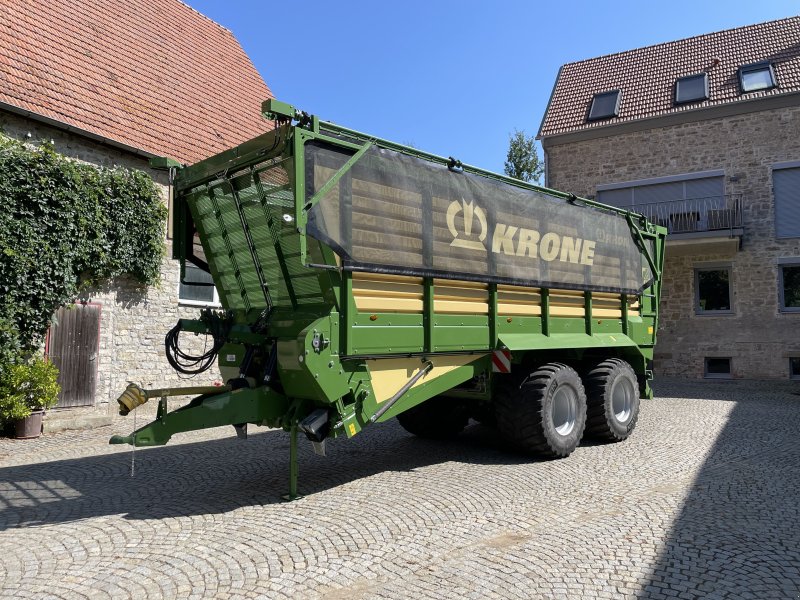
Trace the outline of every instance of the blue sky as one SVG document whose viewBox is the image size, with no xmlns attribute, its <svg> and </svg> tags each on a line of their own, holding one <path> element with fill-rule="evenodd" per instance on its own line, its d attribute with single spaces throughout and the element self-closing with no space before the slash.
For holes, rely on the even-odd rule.
<svg viewBox="0 0 800 600">
<path fill-rule="evenodd" d="M 274 2 L 251 0 L 186 0 L 188 4 L 232 31 L 278 99 L 342 125 L 491 170 L 502 171 L 510 133 L 517 127 L 532 135 L 537 132 L 559 68 L 564 63 L 749 24 L 800 14 L 798 0 L 727 1 L 677 0 L 656 3 L 643 0 L 534 2 L 497 0 L 493 2 L 461 1 L 316 1 Z"/>
</svg>

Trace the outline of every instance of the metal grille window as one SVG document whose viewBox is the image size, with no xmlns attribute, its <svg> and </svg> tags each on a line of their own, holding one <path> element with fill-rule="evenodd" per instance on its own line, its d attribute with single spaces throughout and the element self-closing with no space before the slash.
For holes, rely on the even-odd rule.
<svg viewBox="0 0 800 600">
<path fill-rule="evenodd" d="M 706 73 L 688 76 L 677 79 L 675 87 L 675 104 L 681 104 L 709 99 L 708 81 L 708 77 Z"/>
<path fill-rule="evenodd" d="M 732 378 L 731 357 L 706 357 L 704 360 L 704 375 L 706 378 L 719 379 L 728 379 Z"/>
<path fill-rule="evenodd" d="M 783 168 L 773 167 L 773 189 L 775 212 L 776 237 L 780 238 L 795 237 L 800 237 L 800 166 Z"/>
<path fill-rule="evenodd" d="M 780 309 L 783 312 L 800 312 L 800 260 L 796 263 L 787 263 L 779 265 L 779 277 Z"/>
<path fill-rule="evenodd" d="M 739 76 L 742 93 L 754 92 L 773 88 L 776 84 L 772 65 L 768 62 L 761 62 L 743 66 L 739 68 Z"/>
<path fill-rule="evenodd" d="M 732 280 L 730 267 L 715 267 L 713 268 L 701 268 L 695 269 L 695 306 L 696 314 L 732 314 Z"/>
<path fill-rule="evenodd" d="M 615 90 L 607 92 L 595 94 L 593 97 L 589 113 L 588 120 L 596 120 L 614 117 L 618 116 L 619 112 L 620 94 L 620 90 Z"/>
<path fill-rule="evenodd" d="M 219 305 L 219 299 L 216 289 L 213 284 L 213 280 L 210 274 L 188 262 L 185 263 L 185 276 L 183 281 L 179 283 L 179 302 L 183 304 L 200 305 Z"/>
</svg>

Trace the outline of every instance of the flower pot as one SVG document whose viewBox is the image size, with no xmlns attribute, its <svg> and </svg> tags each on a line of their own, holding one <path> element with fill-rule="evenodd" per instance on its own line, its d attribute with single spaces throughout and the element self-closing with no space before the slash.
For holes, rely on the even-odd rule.
<svg viewBox="0 0 800 600">
<path fill-rule="evenodd" d="M 45 411 L 41 410 L 32 412 L 29 416 L 16 422 L 16 433 L 15 437 L 18 439 L 30 439 L 37 438 L 41 435 L 44 412 Z"/>
</svg>

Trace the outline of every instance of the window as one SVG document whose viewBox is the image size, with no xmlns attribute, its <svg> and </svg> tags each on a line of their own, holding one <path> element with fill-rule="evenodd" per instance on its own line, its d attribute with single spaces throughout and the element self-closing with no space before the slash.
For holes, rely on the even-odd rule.
<svg viewBox="0 0 800 600">
<path fill-rule="evenodd" d="M 725 267 L 707 267 L 695 269 L 695 308 L 696 314 L 732 314 L 732 299 L 731 267 Z"/>
<path fill-rule="evenodd" d="M 677 234 L 741 227 L 741 213 L 737 211 L 736 199 L 724 195 L 724 171 L 715 170 L 634 181 L 600 185 L 597 189 L 597 198 L 600 202 L 618 207 L 632 209 L 643 214 L 652 221 L 668 228 L 670 234 Z"/>
<path fill-rule="evenodd" d="M 681 104 L 705 100 L 709 98 L 708 79 L 706 72 L 701 74 L 688 76 L 677 79 L 675 86 L 675 104 Z"/>
<path fill-rule="evenodd" d="M 773 191 L 775 211 L 775 217 L 776 237 L 780 238 L 795 237 L 800 237 L 800 166 L 791 167 L 773 167 Z"/>
<path fill-rule="evenodd" d="M 791 357 L 789 360 L 790 364 L 789 365 L 790 379 L 796 379 L 800 380 L 800 357 Z"/>
<path fill-rule="evenodd" d="M 730 379 L 732 374 L 731 365 L 731 357 L 706 357 L 704 360 L 704 375 L 706 378 L 723 379 Z"/>
<path fill-rule="evenodd" d="M 711 202 L 724 203 L 724 179 L 722 171 L 707 171 L 698 173 L 673 176 L 598 186 L 597 197 L 598 201 L 618 207 L 632 207 L 663 202 L 681 201 L 695 199 L 707 199 Z"/>
<path fill-rule="evenodd" d="M 772 65 L 768 62 L 762 62 L 743 66 L 739 68 L 739 76 L 742 93 L 746 93 L 751 92 L 769 89 L 775 87 L 775 80 Z"/>
<path fill-rule="evenodd" d="M 779 284 L 780 306 L 781 312 L 800 312 L 800 257 L 794 262 L 783 262 L 784 259 L 778 259 L 783 264 L 779 264 Z"/>
<path fill-rule="evenodd" d="M 204 305 L 219 305 L 219 299 L 216 289 L 213 284 L 213 280 L 210 274 L 194 265 L 186 261 L 185 266 L 185 274 L 184 281 L 179 283 L 179 302 L 183 304 Z"/>
<path fill-rule="evenodd" d="M 593 97 L 589 113 L 588 120 L 596 120 L 614 117 L 618 116 L 620 97 L 620 90 L 616 90 L 607 92 L 595 94 Z"/>
</svg>

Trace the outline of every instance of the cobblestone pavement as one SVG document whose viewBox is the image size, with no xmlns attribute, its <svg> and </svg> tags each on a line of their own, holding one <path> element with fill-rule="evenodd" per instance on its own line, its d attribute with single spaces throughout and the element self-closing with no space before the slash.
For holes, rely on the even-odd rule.
<svg viewBox="0 0 800 600">
<path fill-rule="evenodd" d="M 227 428 L 179 436 L 167 447 L 135 451 L 135 477 L 130 477 L 131 449 L 106 445 L 111 433 L 131 431 L 132 419 L 89 432 L 65 432 L 26 442 L 0 440 L 0 596 L 7 598 L 322 598 L 330 600 L 368 598 L 800 598 L 800 401 L 800 386 L 783 384 L 665 382 L 660 385 L 658 400 L 644 402 L 638 428 L 629 441 L 611 445 L 584 444 L 568 460 L 535 461 L 506 451 L 492 430 L 476 424 L 456 442 L 436 443 L 413 438 L 393 422 L 367 430 L 353 440 L 329 443 L 328 458 L 318 458 L 303 444 L 300 463 L 302 500 L 287 504 L 278 501 L 286 489 L 288 435 L 278 431 L 262 431 L 241 442 Z"/>
</svg>

